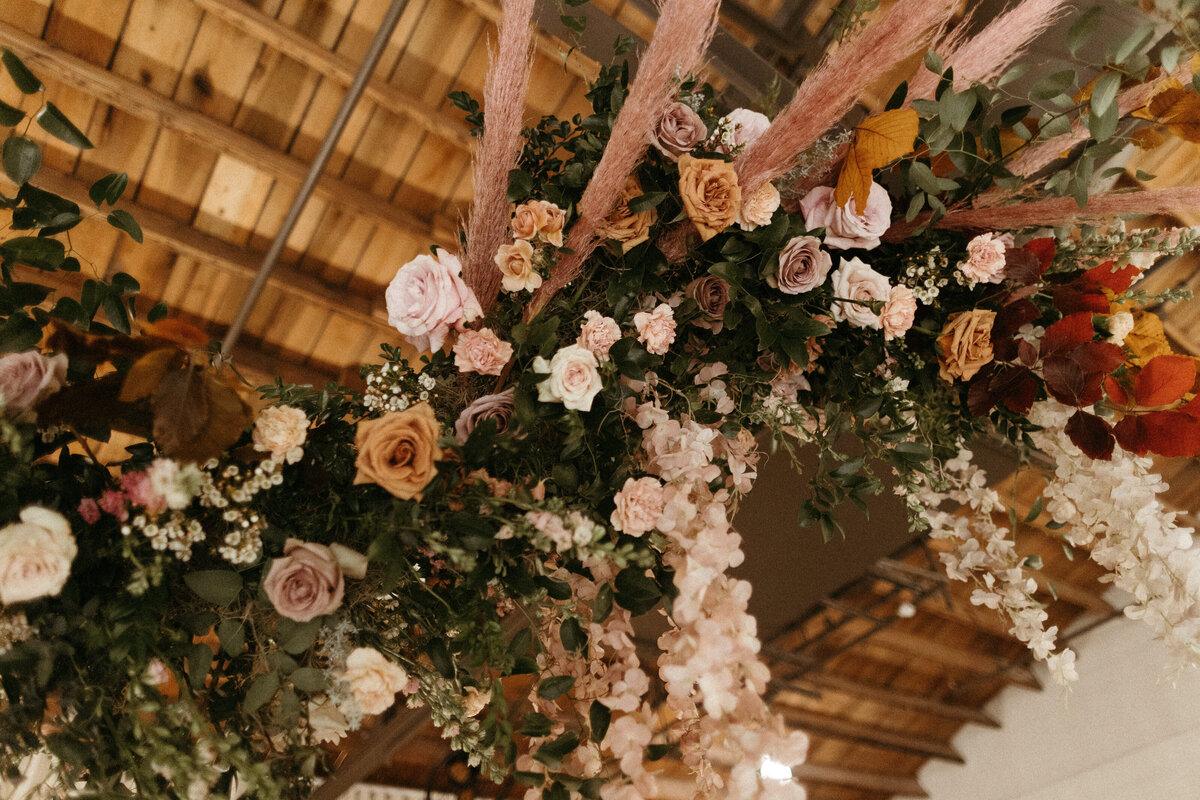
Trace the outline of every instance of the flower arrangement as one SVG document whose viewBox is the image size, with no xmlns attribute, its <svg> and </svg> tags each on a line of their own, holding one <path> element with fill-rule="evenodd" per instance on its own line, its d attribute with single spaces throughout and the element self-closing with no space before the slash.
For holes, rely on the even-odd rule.
<svg viewBox="0 0 1200 800">
<path fill-rule="evenodd" d="M 667 0 L 635 80 L 624 63 L 603 68 L 589 93 L 593 114 L 521 127 L 531 2 L 506 4 L 476 167 L 476 201 L 460 254 L 436 249 L 399 267 L 386 293 L 390 321 L 407 347 L 384 345 L 380 363 L 362 367 L 366 389 L 263 386 L 258 414 L 202 341 L 154 307 L 139 321 L 134 280 L 86 281 L 78 301 L 16 278 L 18 268 L 79 269 L 58 235 L 80 222 L 79 208 L 34 186 L 41 153 L 16 131 L 4 142 L 4 168 L 21 192 L 2 201 L 22 235 L 0 242 L 3 270 L 0 580 L 0 764 L 10 771 L 47 752 L 61 784 L 148 797 L 305 797 L 332 766 L 326 746 L 399 703 L 427 705 L 449 741 L 492 778 L 513 774 L 534 797 L 632 800 L 656 794 L 649 760 L 672 748 L 692 771 L 700 794 L 739 798 L 798 796 L 800 788 L 761 777 L 761 757 L 792 764 L 804 758 L 804 734 L 787 730 L 762 699 L 770 677 L 746 605 L 752 587 L 728 573 L 743 557 L 729 513 L 755 479 L 763 431 L 785 448 L 821 448 L 804 516 L 831 537 L 842 531 L 834 509 L 881 490 L 885 476 L 906 497 L 914 525 L 949 543 L 943 558 L 950 577 L 979 582 L 975 601 L 1008 614 L 1015 634 L 1065 682 L 1076 670 L 1031 594 L 1030 566 L 992 516 L 1000 502 L 970 460 L 969 441 L 988 432 L 1057 460 L 1045 507 L 1066 542 L 1086 550 L 1138 599 L 1133 609 L 1174 642 L 1181 667 L 1200 659 L 1200 572 L 1188 532 L 1153 497 L 1162 488 L 1145 457 L 1200 454 L 1195 361 L 1174 353 L 1148 305 L 1181 296 L 1137 291 L 1145 258 L 1192 249 L 1195 230 L 1127 229 L 1114 215 L 1165 211 L 1200 201 L 1200 189 L 1089 193 L 1095 169 L 1144 129 L 1191 136 L 1159 98 L 1195 95 L 1185 17 L 1156 61 L 1121 42 L 1091 83 L 1072 71 L 1044 77 L 1018 98 L 1012 61 L 1064 8 L 1059 0 L 1024 0 L 971 38 L 935 38 L 956 3 L 901 0 L 880 20 L 849 33 L 773 120 L 747 108 L 720 115 L 713 90 L 693 77 L 716 22 L 716 2 Z M 923 70 L 895 91 L 886 110 L 847 130 L 838 125 L 860 90 L 920 47 L 929 49 Z M 666 613 L 657 664 L 644 663 L 632 639 L 634 616 Z M 99 463 L 87 445 L 117 429 L 141 437 L 120 463 Z M 47 103 L 35 119 L 76 146 L 89 143 Z M 19 89 L 36 98 L 41 83 L 9 52 L 2 62 Z M 92 187 L 95 203 L 118 204 L 127 179 L 113 174 Z M 518 714 L 504 688 L 510 675 L 533 675 L 525 710 Z M 107 221 L 137 238 L 137 223 L 117 208 Z M 838 449 L 847 433 L 862 441 L 862 458 Z M 654 672 L 666 690 L 661 709 L 648 696 Z M 0 104 L 0 121 L 16 125 L 26 112 Z"/>
</svg>

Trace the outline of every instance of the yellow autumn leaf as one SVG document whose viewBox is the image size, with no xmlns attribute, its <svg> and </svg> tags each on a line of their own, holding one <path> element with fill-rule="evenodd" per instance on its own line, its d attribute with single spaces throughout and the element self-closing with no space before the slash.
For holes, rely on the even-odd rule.
<svg viewBox="0 0 1200 800">
<path fill-rule="evenodd" d="M 843 207 L 853 195 L 857 212 L 861 214 L 865 209 L 873 170 L 884 166 L 896 159 L 913 152 L 919 125 L 919 117 L 914 109 L 894 109 L 869 118 L 855 129 L 852 145 L 843 163 L 835 193 L 835 202 Z"/>
<path fill-rule="evenodd" d="M 1162 125 L 1167 131 L 1180 138 L 1190 142 L 1200 142 L 1200 94 L 1189 88 L 1168 89 L 1155 94 L 1147 104 L 1146 109 L 1152 119 Z"/>
<path fill-rule="evenodd" d="M 1143 310 L 1135 310 L 1131 312 L 1135 321 L 1134 329 L 1125 337 L 1124 345 L 1132 351 L 1130 362 L 1137 366 L 1142 366 L 1157 355 L 1172 355 L 1173 351 L 1165 333 L 1161 319 L 1154 314 Z"/>
</svg>

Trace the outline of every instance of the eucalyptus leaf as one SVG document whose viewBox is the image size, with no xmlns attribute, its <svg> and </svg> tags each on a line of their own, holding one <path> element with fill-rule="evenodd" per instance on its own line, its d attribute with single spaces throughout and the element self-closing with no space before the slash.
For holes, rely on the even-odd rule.
<svg viewBox="0 0 1200 800">
<path fill-rule="evenodd" d="M 325 675 L 320 669 L 305 667 L 293 671 L 289 677 L 291 682 L 295 688 L 308 693 L 317 693 L 325 690 L 328 685 Z"/>
<path fill-rule="evenodd" d="M 184 581 L 198 596 L 207 601 L 222 606 L 227 606 L 235 600 L 243 587 L 243 580 L 238 573 L 226 570 L 202 570 L 194 572 L 184 573 Z"/>
<path fill-rule="evenodd" d="M 80 149 L 92 149 L 94 146 L 82 131 L 75 126 L 58 107 L 48 101 L 43 108 L 39 111 L 35 118 L 39 126 L 56 138 Z"/>
<path fill-rule="evenodd" d="M 280 677 L 277 672 L 270 672 L 256 678 L 250 685 L 246 692 L 243 702 L 243 712 L 248 715 L 253 714 L 270 701 L 279 689 Z"/>
</svg>

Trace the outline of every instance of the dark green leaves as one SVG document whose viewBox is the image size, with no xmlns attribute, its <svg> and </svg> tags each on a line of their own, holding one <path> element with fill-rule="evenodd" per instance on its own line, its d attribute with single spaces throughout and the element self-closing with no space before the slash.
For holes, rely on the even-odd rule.
<svg viewBox="0 0 1200 800">
<path fill-rule="evenodd" d="M 119 209 L 115 209 L 107 217 L 107 221 L 109 225 L 128 234 L 133 240 L 140 244 L 143 242 L 143 232 L 140 226 L 131 214 L 126 211 Z"/>
<path fill-rule="evenodd" d="M 562 759 L 579 745 L 579 735 L 573 731 L 569 731 L 556 739 L 543 745 L 533 755 L 534 759 L 544 764 L 552 770 L 561 769 Z"/>
<path fill-rule="evenodd" d="M 551 720 L 545 715 L 538 712 L 531 712 L 524 717 L 519 732 L 522 735 L 530 737 L 544 737 L 550 734 L 552 727 Z"/>
<path fill-rule="evenodd" d="M 113 206 L 124 192 L 128 184 L 128 175 L 122 172 L 109 174 L 95 182 L 89 189 L 89 196 L 93 203 L 98 206 L 107 203 Z"/>
<path fill-rule="evenodd" d="M 596 699 L 592 704 L 589 710 L 589 722 L 592 733 L 591 737 L 592 741 L 599 743 L 603 740 L 611 721 L 611 710 Z"/>
<path fill-rule="evenodd" d="M 184 579 L 187 584 L 198 596 L 207 601 L 218 605 L 225 606 L 233 602 L 240 592 L 243 585 L 242 577 L 235 572 L 223 570 L 203 570 L 184 574 Z"/>
<path fill-rule="evenodd" d="M 23 111 L 0 100 L 0 127 L 11 127 L 16 125 L 23 119 L 25 115 Z"/>
<path fill-rule="evenodd" d="M 586 648 L 588 641 L 588 636 L 577 619 L 573 618 L 568 618 L 560 625 L 560 636 L 564 647 L 571 651 L 579 652 Z"/>
<path fill-rule="evenodd" d="M 544 680 L 539 684 L 537 692 L 539 697 L 548 700 L 554 700 L 566 693 L 574 686 L 575 680 L 574 676 L 552 676 Z"/>
<path fill-rule="evenodd" d="M 618 574 L 614 582 L 616 603 L 636 616 L 649 611 L 656 606 L 662 593 L 657 583 L 645 574 L 644 568 L 636 567 L 627 567 Z"/>
<path fill-rule="evenodd" d="M 533 180 L 531 175 L 526 171 L 519 169 L 514 169 L 509 172 L 509 184 L 507 194 L 507 201 L 514 203 L 518 203 L 524 201 L 531 194 L 533 187 Z"/>
<path fill-rule="evenodd" d="M 47 102 L 35 118 L 39 126 L 58 139 L 81 149 L 92 149 L 94 146 L 82 131 L 77 128 L 53 103 Z"/>
<path fill-rule="evenodd" d="M 43 90 L 44 86 L 38 78 L 34 76 L 17 56 L 7 49 L 0 49 L 0 60 L 8 72 L 17 88 L 24 94 L 33 94 Z"/>
<path fill-rule="evenodd" d="M 279 673 L 275 672 L 270 672 L 255 679 L 250 685 L 246 692 L 242 710 L 247 714 L 253 714 L 272 699 L 278 690 L 280 683 Z"/>
<path fill-rule="evenodd" d="M 56 239 L 22 236 L 0 243 L 0 258 L 6 263 L 22 264 L 42 270 L 51 271 L 59 267 L 65 258 L 66 253 L 64 244 Z"/>
<path fill-rule="evenodd" d="M 2 161 L 5 174 L 15 183 L 19 186 L 25 184 L 36 174 L 42 163 L 42 155 L 41 150 L 36 143 L 27 138 L 19 136 L 10 136 L 5 140 L 2 150 Z"/>
<path fill-rule="evenodd" d="M 295 688 L 305 692 L 312 693 L 324 691 L 328 686 L 323 671 L 314 668 L 306 667 L 295 670 L 289 677 Z"/>
</svg>

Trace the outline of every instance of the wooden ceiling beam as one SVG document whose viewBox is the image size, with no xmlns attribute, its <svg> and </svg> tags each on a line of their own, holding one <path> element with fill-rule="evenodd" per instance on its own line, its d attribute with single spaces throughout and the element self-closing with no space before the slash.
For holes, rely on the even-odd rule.
<svg viewBox="0 0 1200 800">
<path fill-rule="evenodd" d="M 1000 724 L 991 716 L 981 709 L 970 705 L 941 701 L 932 698 L 899 691 L 891 688 L 865 683 L 838 675 L 821 672 L 807 674 L 802 680 L 813 685 L 818 692 L 829 691 L 848 695 L 887 707 L 979 724 L 988 727 L 999 728 Z"/>
<path fill-rule="evenodd" d="M 565 71 L 589 83 L 596 78 L 598 71 L 598 63 L 588 55 L 561 39 L 535 28 L 534 45 L 537 52 L 557 63 L 562 64 Z M 502 10 L 497 0 L 455 0 L 459 5 L 473 11 L 494 24 L 498 25 L 502 16 Z M 584 13 L 584 9 L 572 9 L 571 14 Z"/>
<path fill-rule="evenodd" d="M 263 13 L 243 0 L 191 0 L 197 7 L 258 39 L 268 46 L 312 68 L 326 77 L 347 86 L 353 81 L 359 65 L 344 56 L 327 49 L 290 27 Z M 442 112 L 426 103 L 418 96 L 395 87 L 379 76 L 370 79 L 364 90 L 365 96 L 392 113 L 409 118 L 426 131 L 468 150 L 473 146 L 464 118 Z"/>
<path fill-rule="evenodd" d="M 781 704 L 775 708 L 788 723 L 812 735 L 839 740 L 870 747 L 957 763 L 964 763 L 962 756 L 948 743 L 910 733 L 883 729 L 874 724 L 867 724 Z"/>
<path fill-rule="evenodd" d="M 91 95 L 100 101 L 180 134 L 204 146 L 235 157 L 269 174 L 301 183 L 309 171 L 309 163 L 270 146 L 252 136 L 198 112 L 183 108 L 166 97 L 82 59 L 57 49 L 43 40 L 29 35 L 9 24 L 0 22 L 0 44 L 16 53 L 33 69 Z M 337 207 L 393 228 L 399 228 L 453 247 L 455 222 L 438 214 L 425 219 L 407 210 L 391 205 L 389 201 L 327 174 L 317 183 L 317 191 Z"/>
<path fill-rule="evenodd" d="M 875 792 L 892 796 L 899 796 L 925 798 L 929 796 L 916 778 L 909 776 L 869 772 L 840 766 L 824 765 L 805 762 L 792 767 L 793 777 L 802 784 L 816 783 L 854 789 L 866 792 Z"/>
</svg>

